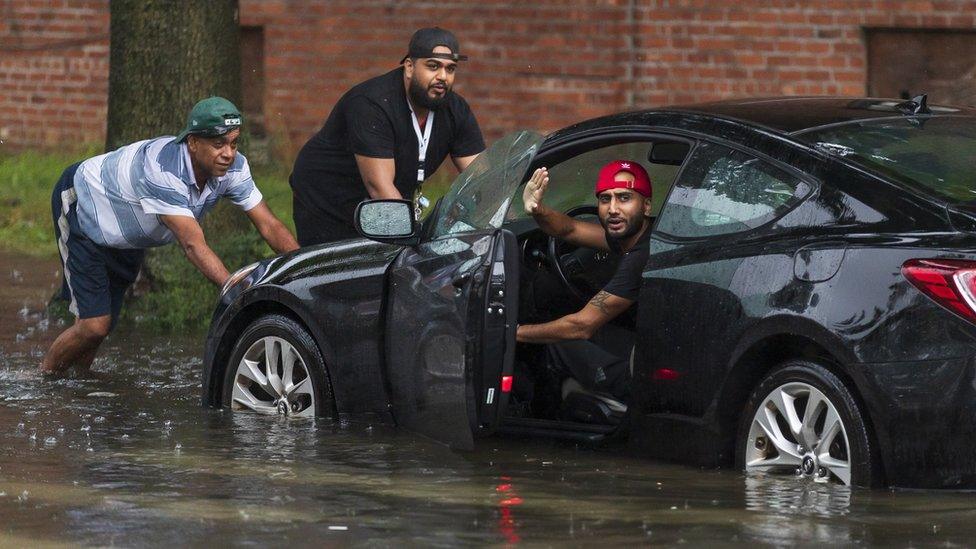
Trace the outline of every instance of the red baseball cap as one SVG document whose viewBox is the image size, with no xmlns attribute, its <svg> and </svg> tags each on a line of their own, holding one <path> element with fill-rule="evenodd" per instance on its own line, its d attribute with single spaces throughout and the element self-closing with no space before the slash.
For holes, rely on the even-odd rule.
<svg viewBox="0 0 976 549">
<path fill-rule="evenodd" d="M 650 179 L 645 169 L 638 163 L 626 160 L 616 160 L 607 164 L 600 170 L 595 188 L 595 194 L 598 195 L 607 190 L 617 188 L 625 188 L 633 190 L 648 198 L 652 197 L 652 187 Z M 615 175 L 621 171 L 630 173 L 634 178 L 634 182 L 624 181 L 615 181 Z"/>
</svg>

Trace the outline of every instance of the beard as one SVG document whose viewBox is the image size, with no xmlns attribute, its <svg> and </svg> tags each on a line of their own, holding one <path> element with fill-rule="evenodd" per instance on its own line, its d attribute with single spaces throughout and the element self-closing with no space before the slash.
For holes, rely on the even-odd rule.
<svg viewBox="0 0 976 549">
<path fill-rule="evenodd" d="M 440 98 L 431 98 L 428 94 L 428 89 L 415 80 L 411 80 L 408 90 L 411 100 L 416 106 L 430 110 L 436 110 L 445 103 L 452 92 L 450 88 L 446 88 L 445 92 Z"/>
<path fill-rule="evenodd" d="M 644 224 L 647 220 L 643 213 L 639 213 L 634 216 L 629 218 L 624 217 L 622 218 L 625 222 L 625 226 L 621 232 L 611 232 L 608 223 L 609 219 L 599 219 L 605 231 L 607 239 L 621 242 L 638 233 L 644 226 Z"/>
</svg>

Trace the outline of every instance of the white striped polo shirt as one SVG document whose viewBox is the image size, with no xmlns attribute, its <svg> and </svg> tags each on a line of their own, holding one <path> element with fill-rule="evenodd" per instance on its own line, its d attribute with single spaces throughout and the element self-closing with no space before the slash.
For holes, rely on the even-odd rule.
<svg viewBox="0 0 976 549">
<path fill-rule="evenodd" d="M 220 197 L 225 196 L 245 212 L 261 203 L 262 196 L 253 181 L 246 158 L 239 152 L 225 176 L 209 178 L 202 192 L 196 187 L 187 143 L 177 143 L 172 135 L 134 143 L 105 154 L 88 159 L 81 163 L 74 177 L 74 186 L 78 197 L 77 214 L 82 233 L 97 244 L 114 248 L 136 249 L 158 246 L 171 242 L 174 236 L 157 215 L 180 215 L 199 219 L 214 206 Z"/>
</svg>

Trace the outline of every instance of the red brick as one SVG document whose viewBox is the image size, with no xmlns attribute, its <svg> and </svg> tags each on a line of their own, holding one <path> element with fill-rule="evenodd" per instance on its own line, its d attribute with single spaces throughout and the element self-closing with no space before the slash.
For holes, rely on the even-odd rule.
<svg viewBox="0 0 976 549">
<path fill-rule="evenodd" d="M 471 102 L 489 141 L 520 125 L 552 130 L 587 116 L 677 102 L 694 102 L 723 97 L 793 93 L 863 95 L 867 78 L 864 27 L 976 29 L 976 2 L 953 0 L 640 0 L 635 5 L 619 0 L 541 0 L 514 4 L 506 0 L 453 0 L 446 4 L 353 1 L 297 2 L 290 0 L 240 0 L 241 23 L 265 28 L 265 118 L 288 157 L 319 127 L 341 94 L 357 82 L 395 67 L 414 28 L 434 24 L 455 30 L 471 59 L 459 71 L 457 89 Z M 109 41 L 108 0 L 7 0 L 0 23 L 0 117 L 11 141 L 37 145 L 103 140 L 107 102 Z M 53 117 L 67 118 L 70 123 L 50 124 Z M 64 42 L 82 45 L 53 47 Z"/>
</svg>

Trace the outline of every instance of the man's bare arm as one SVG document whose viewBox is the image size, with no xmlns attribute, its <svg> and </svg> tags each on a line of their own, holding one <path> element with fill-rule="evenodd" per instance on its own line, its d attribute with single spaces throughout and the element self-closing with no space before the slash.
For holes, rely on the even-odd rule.
<svg viewBox="0 0 976 549">
<path fill-rule="evenodd" d="M 198 222 L 193 217 L 174 215 L 159 215 L 160 220 L 172 231 L 189 261 L 205 276 L 212 282 L 218 286 L 222 286 L 229 276 L 229 272 L 216 254 L 210 249 L 205 240 L 203 232 Z"/>
<path fill-rule="evenodd" d="M 542 200 L 549 183 L 549 178 L 547 169 L 543 167 L 536 170 L 526 184 L 523 190 L 523 202 L 526 212 L 532 215 L 542 230 L 547 234 L 567 241 L 575 245 L 597 249 L 608 249 L 605 232 L 600 225 L 576 220 L 557 210 L 547 207 Z"/>
<path fill-rule="evenodd" d="M 279 254 L 298 249 L 299 245 L 294 237 L 284 224 L 276 217 L 263 200 L 259 204 L 246 212 L 248 217 L 264 239 L 273 250 Z"/>
<path fill-rule="evenodd" d="M 595 332 L 605 324 L 629 308 L 635 302 L 600 290 L 580 311 L 543 324 L 524 325 L 518 326 L 517 341 L 528 343 L 550 343 L 567 340 L 581 340 L 591 338 Z"/>
<path fill-rule="evenodd" d="M 377 199 L 399 199 L 403 198 L 394 185 L 395 175 L 395 160 L 391 158 L 376 158 L 357 155 L 354 155 L 360 174 L 370 198 Z"/>
<path fill-rule="evenodd" d="M 478 153 L 477 154 L 464 157 L 452 157 L 452 160 L 459 173 L 463 171 L 478 157 Z"/>
</svg>

